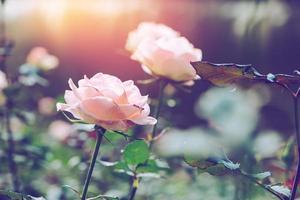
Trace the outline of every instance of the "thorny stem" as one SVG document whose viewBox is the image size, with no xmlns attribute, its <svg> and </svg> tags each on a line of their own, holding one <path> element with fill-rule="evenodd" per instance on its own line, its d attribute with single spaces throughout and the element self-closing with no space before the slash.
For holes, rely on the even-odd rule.
<svg viewBox="0 0 300 200">
<path fill-rule="evenodd" d="M 139 181 L 137 177 L 135 175 L 133 178 L 133 181 L 130 193 L 128 199 L 129 200 L 133 200 L 136 194 L 138 187 Z"/>
<path fill-rule="evenodd" d="M 298 103 L 298 98 L 300 94 L 300 86 L 296 92 L 294 92 L 288 85 L 284 84 L 278 84 L 288 90 L 291 94 L 293 98 L 294 104 L 294 113 L 295 127 L 296 133 L 297 149 L 298 157 L 296 173 L 292 187 L 290 200 L 294 200 L 296 198 L 297 190 L 300 178 L 300 137 L 299 126 L 299 122 Z"/>
<path fill-rule="evenodd" d="M 300 177 L 300 140 L 299 125 L 299 121 L 298 104 L 298 92 L 297 92 L 293 99 L 294 99 L 294 116 L 295 120 L 296 138 L 297 144 L 298 156 L 298 160 L 296 173 L 293 184 L 292 189 L 291 196 L 290 200 L 294 200 L 296 196 L 298 185 Z"/>
<path fill-rule="evenodd" d="M 158 102 L 157 106 L 155 110 L 154 115 L 153 117 L 158 120 L 158 119 L 160 115 L 161 108 L 163 104 L 164 96 L 164 90 L 168 83 L 168 82 L 162 79 L 160 79 L 159 82 L 159 87 Z M 138 187 L 139 180 L 138 178 L 134 176 L 132 182 L 131 191 L 130 191 L 128 196 L 128 200 L 133 200 L 135 197 Z M 153 141 L 154 137 L 155 139 L 157 128 L 157 122 L 153 127 L 151 135 L 151 139 L 150 141 L 149 148 L 151 151 L 153 143 Z"/>
<path fill-rule="evenodd" d="M 153 117 L 158 120 L 158 119 L 160 115 L 161 108 L 163 104 L 164 96 L 164 90 L 168 83 L 164 80 L 159 80 L 159 89 L 158 100 L 158 104 L 155 110 L 154 115 Z M 153 141 L 154 137 L 155 139 L 157 128 L 157 124 L 159 123 L 157 123 L 153 126 L 150 144 L 149 146 L 150 150 L 152 149 Z"/>
<path fill-rule="evenodd" d="M 85 182 L 83 189 L 82 196 L 81 195 L 81 200 L 86 200 L 87 193 L 88 189 L 91 179 L 94 168 L 99 151 L 103 136 L 105 133 L 105 129 L 104 129 L 100 127 L 96 126 L 95 128 L 97 135 L 97 139 L 96 144 L 92 158 L 92 160 L 89 167 Z"/>
</svg>

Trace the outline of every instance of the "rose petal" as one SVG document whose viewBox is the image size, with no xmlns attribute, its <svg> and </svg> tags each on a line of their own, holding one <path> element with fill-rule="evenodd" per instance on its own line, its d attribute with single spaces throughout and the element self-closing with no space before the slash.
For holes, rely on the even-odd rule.
<svg viewBox="0 0 300 200">
<path fill-rule="evenodd" d="M 124 120 L 119 120 L 121 121 L 101 121 L 97 122 L 97 124 L 106 129 L 111 130 L 126 132 L 133 124 L 128 121 Z"/>
</svg>

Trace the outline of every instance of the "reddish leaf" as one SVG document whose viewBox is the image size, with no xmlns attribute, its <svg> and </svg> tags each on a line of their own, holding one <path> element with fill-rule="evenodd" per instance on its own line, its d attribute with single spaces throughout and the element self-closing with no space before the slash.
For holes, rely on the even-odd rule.
<svg viewBox="0 0 300 200">
<path fill-rule="evenodd" d="M 213 64 L 213 63 L 198 61 L 200 62 L 193 62 L 191 63 L 195 69 L 198 75 L 204 80 L 210 81 L 213 84 L 219 86 L 224 86 L 237 83 L 253 81 L 259 82 L 260 81 L 278 84 L 283 85 L 289 88 L 291 85 L 296 84 L 298 87 L 300 84 L 300 72 L 295 71 L 295 75 L 281 74 L 274 74 L 270 73 L 266 75 L 262 74 L 255 69 L 252 65 L 241 65 L 232 63 L 218 64 Z"/>
<path fill-rule="evenodd" d="M 215 85 L 220 86 L 224 86 L 236 83 L 252 80 L 266 80 L 266 76 L 265 76 L 261 74 L 254 68 L 250 65 L 241 65 L 232 63 L 222 64 L 215 64 L 207 62 L 203 62 L 202 61 L 198 62 L 193 62 L 191 63 L 196 70 L 197 74 L 203 79 L 209 81 Z"/>
</svg>

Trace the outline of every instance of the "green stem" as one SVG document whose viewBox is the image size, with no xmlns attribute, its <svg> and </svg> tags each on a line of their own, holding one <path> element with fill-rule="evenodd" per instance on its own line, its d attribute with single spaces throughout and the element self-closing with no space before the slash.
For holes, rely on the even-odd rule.
<svg viewBox="0 0 300 200">
<path fill-rule="evenodd" d="M 299 124 L 298 101 L 298 95 L 295 95 L 294 98 L 294 117 L 295 121 L 296 139 L 297 143 L 298 157 L 297 169 L 293 184 L 291 195 L 291 196 L 290 200 L 294 200 L 296 198 L 297 190 L 299 182 L 300 176 L 300 142 Z"/>
<path fill-rule="evenodd" d="M 91 179 L 94 168 L 99 151 L 103 136 L 105 133 L 105 129 L 104 129 L 100 127 L 96 126 L 95 128 L 97 135 L 97 139 L 96 144 L 93 155 L 92 160 L 89 167 L 87 175 L 83 189 L 81 200 L 86 200 L 87 193 L 88 189 Z"/>
<path fill-rule="evenodd" d="M 153 117 L 158 120 L 160 115 L 161 109 L 163 104 L 164 96 L 164 90 L 168 83 L 164 80 L 160 80 L 159 83 L 159 89 L 158 100 L 158 104 L 155 110 L 154 115 Z M 153 141 L 154 137 L 155 138 L 157 130 L 157 126 L 158 122 L 153 126 L 152 132 L 150 144 L 149 146 L 150 150 L 152 149 Z"/>
<path fill-rule="evenodd" d="M 133 200 L 136 194 L 138 187 L 137 185 L 139 181 L 137 178 L 138 177 L 133 177 L 133 180 L 131 190 L 129 195 L 128 200 Z"/>
<path fill-rule="evenodd" d="M 154 113 L 153 117 L 158 120 L 159 116 L 160 116 L 161 108 L 163 104 L 164 96 L 164 90 L 168 83 L 165 80 L 161 79 L 159 81 L 159 86 L 158 103 Z M 128 196 L 128 200 L 132 200 L 134 199 L 138 188 L 135 183 L 139 181 L 135 176 L 132 181 L 131 191 L 130 191 Z M 159 123 L 156 123 L 153 127 L 151 135 L 151 140 L 149 146 L 150 151 L 152 149 L 153 141 L 154 137 L 155 139 L 157 128 L 157 124 Z"/>
</svg>

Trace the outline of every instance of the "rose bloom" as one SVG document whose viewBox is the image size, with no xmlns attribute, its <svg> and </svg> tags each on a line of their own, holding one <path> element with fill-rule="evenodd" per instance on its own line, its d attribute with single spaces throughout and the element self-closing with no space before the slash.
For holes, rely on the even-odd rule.
<svg viewBox="0 0 300 200">
<path fill-rule="evenodd" d="M 149 116 L 150 110 L 149 106 L 147 102 L 149 96 L 142 96 L 139 90 L 131 80 L 123 82 L 115 76 L 99 73 L 89 79 L 85 75 L 84 79 L 79 80 L 77 88 L 70 78 L 69 83 L 71 90 L 66 90 L 64 97 L 67 104 L 59 103 L 57 105 L 57 109 L 63 111 L 69 112 L 76 118 L 91 124 L 96 124 L 106 129 L 120 131 L 125 131 L 134 124 L 145 125 L 152 125 L 156 123 L 156 119 Z"/>
<path fill-rule="evenodd" d="M 202 58 L 202 51 L 194 47 L 186 38 L 182 37 L 171 38 L 169 37 L 164 37 L 155 41 L 147 40 L 142 41 L 135 52 L 132 56 L 132 59 L 139 61 L 142 65 L 144 71 L 154 76 L 167 78 L 174 81 L 183 82 L 190 82 L 199 78 L 190 62 L 195 61 L 200 61 Z"/>
<path fill-rule="evenodd" d="M 165 25 L 151 22 L 142 22 L 144 23 L 140 23 L 136 30 L 131 31 L 128 36 L 125 48 L 129 51 L 133 53 L 137 48 L 142 41 L 146 39 L 150 39 L 150 40 L 154 41 L 162 37 L 178 37 L 180 34 L 171 28 Z"/>
<path fill-rule="evenodd" d="M 59 62 L 58 58 L 48 53 L 47 49 L 46 49 L 42 47 L 34 47 L 30 52 L 27 57 L 27 63 L 37 67 L 38 68 L 42 70 L 46 71 L 54 69 L 58 66 Z"/>
</svg>

